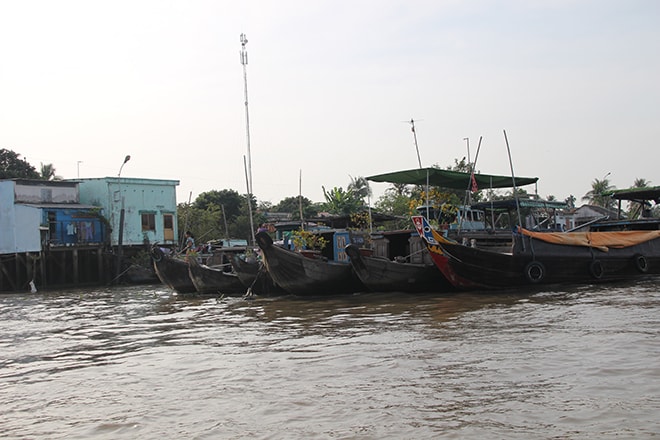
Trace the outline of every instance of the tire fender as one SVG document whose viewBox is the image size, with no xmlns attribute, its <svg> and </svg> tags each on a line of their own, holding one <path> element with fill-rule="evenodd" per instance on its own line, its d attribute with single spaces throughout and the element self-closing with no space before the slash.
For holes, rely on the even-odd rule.
<svg viewBox="0 0 660 440">
<path fill-rule="evenodd" d="M 532 283 L 539 283 L 544 278 L 545 274 L 545 268 L 541 262 L 537 261 L 529 262 L 525 268 L 525 275 L 528 281 Z"/>
<path fill-rule="evenodd" d="M 648 266 L 648 262 L 645 256 L 641 254 L 637 254 L 633 257 L 633 261 L 637 270 L 641 273 L 645 273 L 647 272 L 649 268 Z"/>
<path fill-rule="evenodd" d="M 604 269 L 601 261 L 599 260 L 594 260 L 590 263 L 589 268 L 590 273 L 594 279 L 601 279 L 604 274 Z"/>
</svg>

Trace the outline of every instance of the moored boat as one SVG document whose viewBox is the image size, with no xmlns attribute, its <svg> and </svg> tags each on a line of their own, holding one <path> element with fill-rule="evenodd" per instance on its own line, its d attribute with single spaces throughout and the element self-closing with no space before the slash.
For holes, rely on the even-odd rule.
<svg viewBox="0 0 660 440">
<path fill-rule="evenodd" d="M 188 268 L 189 276 L 197 292 L 203 294 L 218 293 L 226 295 L 241 295 L 245 294 L 247 289 L 240 280 L 236 273 L 228 272 L 224 271 L 224 266 L 209 266 L 199 263 L 196 258 L 190 258 L 188 262 Z"/>
<path fill-rule="evenodd" d="M 155 245 L 150 248 L 151 255 L 155 272 L 161 282 L 169 287 L 173 290 L 179 293 L 195 293 L 196 289 L 189 275 L 188 262 L 183 259 L 171 256 L 167 254 L 159 247 Z"/>
<path fill-rule="evenodd" d="M 447 281 L 433 262 L 422 240 L 412 230 L 401 230 L 399 231 L 381 232 L 377 234 L 372 234 L 373 248 L 372 252 L 366 253 L 354 244 L 347 245 L 345 251 L 355 272 L 362 282 L 369 290 L 377 292 L 446 292 L 452 290 L 453 286 Z"/>
<path fill-rule="evenodd" d="M 276 285 L 263 263 L 255 258 L 248 258 L 243 254 L 235 254 L 232 258 L 231 264 L 234 271 L 239 279 L 246 289 L 246 294 L 253 294 L 262 296 L 281 295 L 286 293 L 282 288 Z"/>
<path fill-rule="evenodd" d="M 461 245 L 456 243 L 444 242 L 440 244 L 448 260 L 449 265 L 456 274 L 472 281 L 483 288 L 506 288 L 515 286 L 566 283 L 574 284 L 626 280 L 652 274 L 660 274 L 660 230 L 653 231 L 583 232 L 533 232 L 521 228 L 514 238 L 514 247 L 512 253 L 495 252 Z"/>
<path fill-rule="evenodd" d="M 412 218 L 425 238 L 429 250 L 440 248 L 443 258 L 433 259 L 445 275 L 452 274 L 459 280 L 467 281 L 472 287 L 498 289 L 520 286 L 563 283 L 578 284 L 625 280 L 660 274 L 660 219 L 647 216 L 639 219 L 620 218 L 589 223 L 583 230 L 573 230 L 568 232 L 532 231 L 518 227 L 513 236 L 513 246 L 510 252 L 495 252 L 462 245 L 445 239 L 429 227 L 426 219 Z M 660 187 L 635 191 L 619 191 L 612 196 L 621 200 L 627 197 L 638 202 L 642 196 L 657 202 L 660 198 Z"/>
<path fill-rule="evenodd" d="M 482 288 L 481 284 L 469 279 L 463 277 L 456 273 L 449 264 L 449 260 L 439 243 L 455 243 L 455 241 L 448 239 L 441 233 L 433 229 L 425 217 L 421 216 L 413 216 L 412 220 L 418 233 L 423 240 L 427 248 L 429 254 L 433 262 L 443 275 L 446 280 L 455 288 L 462 290 L 468 290 Z"/>
<path fill-rule="evenodd" d="M 348 262 L 332 261 L 318 255 L 304 256 L 302 253 L 283 248 L 274 244 L 272 238 L 265 232 L 259 232 L 256 236 L 257 243 L 262 251 L 264 263 L 274 282 L 290 294 L 305 296 L 312 296 L 355 293 L 366 290 L 364 285 L 359 280 Z"/>
</svg>

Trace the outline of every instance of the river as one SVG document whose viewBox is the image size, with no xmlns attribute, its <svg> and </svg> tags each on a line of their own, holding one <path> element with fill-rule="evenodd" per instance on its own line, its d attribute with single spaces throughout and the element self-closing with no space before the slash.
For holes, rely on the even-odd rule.
<svg viewBox="0 0 660 440">
<path fill-rule="evenodd" d="M 652 278 L 634 283 L 491 293 L 480 292 L 442 295 L 368 294 L 307 299 L 291 297 L 253 298 L 180 297 L 159 285 L 0 295 L 0 437 L 10 439 L 445 439 L 634 439 L 660 437 L 660 279 Z"/>
</svg>

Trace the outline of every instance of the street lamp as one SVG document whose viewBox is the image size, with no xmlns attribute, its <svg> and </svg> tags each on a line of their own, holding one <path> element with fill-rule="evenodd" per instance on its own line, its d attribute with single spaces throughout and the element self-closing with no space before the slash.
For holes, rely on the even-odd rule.
<svg viewBox="0 0 660 440">
<path fill-rule="evenodd" d="M 124 165 L 129 161 L 131 157 L 130 155 L 126 155 L 124 160 L 119 170 L 118 177 L 122 176 L 121 175 L 121 172 L 123 168 Z"/>
<path fill-rule="evenodd" d="M 116 275 L 115 282 L 118 283 L 120 275 L 122 259 L 122 255 L 123 233 L 125 212 L 124 205 L 124 197 L 122 193 L 121 186 L 121 173 L 124 165 L 129 161 L 131 157 L 130 155 L 126 155 L 124 160 L 119 170 L 118 177 L 119 193 L 121 199 L 120 212 L 119 224 L 118 231 L 118 241 L 116 269 Z"/>
</svg>

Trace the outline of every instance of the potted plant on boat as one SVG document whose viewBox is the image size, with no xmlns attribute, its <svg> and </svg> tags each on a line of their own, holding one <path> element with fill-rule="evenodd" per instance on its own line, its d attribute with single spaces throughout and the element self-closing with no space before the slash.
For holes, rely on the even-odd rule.
<svg viewBox="0 0 660 440">
<path fill-rule="evenodd" d="M 300 230 L 292 231 L 291 239 L 294 246 L 294 250 L 308 257 L 313 258 L 319 256 L 321 252 L 327 244 L 327 240 L 322 236 L 307 230 L 302 229 Z"/>
<path fill-rule="evenodd" d="M 353 227 L 348 229 L 352 230 L 351 238 L 354 244 L 358 245 L 361 255 L 366 256 L 373 256 L 372 239 L 368 229 L 370 225 L 370 217 L 368 212 L 363 211 L 356 213 L 350 215 L 350 222 Z"/>
</svg>

